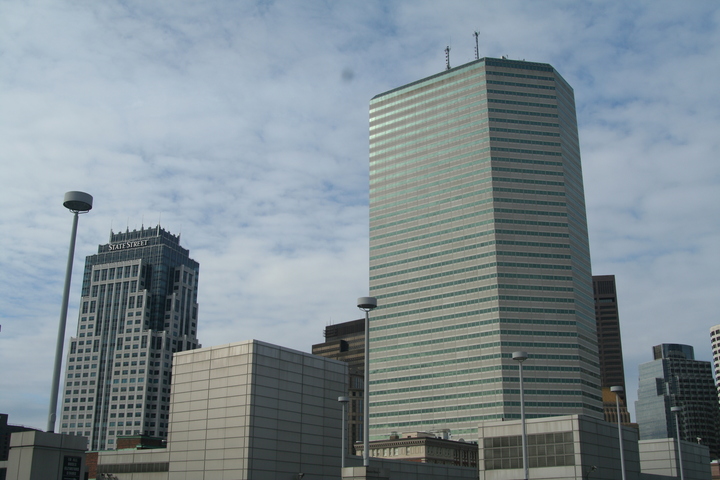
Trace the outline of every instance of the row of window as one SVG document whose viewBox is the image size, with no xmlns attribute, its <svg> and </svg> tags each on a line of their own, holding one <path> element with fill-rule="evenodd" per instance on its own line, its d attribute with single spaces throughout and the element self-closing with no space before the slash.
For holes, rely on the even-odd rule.
<svg viewBox="0 0 720 480">
<path fill-rule="evenodd" d="M 93 273 L 93 282 L 135 277 L 137 277 L 139 272 L 139 265 L 135 265 L 129 266 L 112 268 L 96 269 Z"/>
</svg>

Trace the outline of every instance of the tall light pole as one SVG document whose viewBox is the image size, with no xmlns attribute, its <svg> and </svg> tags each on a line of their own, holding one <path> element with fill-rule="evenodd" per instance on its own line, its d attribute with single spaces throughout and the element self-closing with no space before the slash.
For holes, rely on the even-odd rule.
<svg viewBox="0 0 720 480">
<path fill-rule="evenodd" d="M 626 480 L 626 474 L 624 456 L 624 446 L 622 432 L 622 427 L 620 413 L 620 403 L 619 401 L 620 395 L 625 389 L 621 386 L 612 386 L 611 391 L 615 393 L 616 399 L 616 404 L 617 420 L 619 439 L 620 456 L 621 468 L 621 476 L 622 480 Z"/>
<path fill-rule="evenodd" d="M 342 426 L 341 443 L 342 447 L 341 456 L 341 469 L 345 469 L 345 459 L 347 447 L 346 432 L 346 418 L 347 420 L 346 411 L 346 407 L 350 399 L 346 396 L 339 396 L 338 399 L 342 406 Z"/>
<path fill-rule="evenodd" d="M 519 365 L 520 402 L 521 412 L 522 438 L 522 451 L 524 474 L 524 479 L 529 480 L 529 471 L 528 448 L 525 413 L 523 378 L 523 362 L 528 359 L 528 353 L 523 351 L 512 352 L 513 360 L 517 361 Z"/>
<path fill-rule="evenodd" d="M 676 436 L 677 440 L 678 460 L 678 466 L 681 480 L 684 480 L 684 475 L 682 458 L 681 447 L 681 438 L 679 424 L 679 417 L 682 407 L 678 406 L 671 407 L 671 412 L 675 414 Z"/>
<path fill-rule="evenodd" d="M 378 306 L 376 297 L 360 297 L 357 301 L 357 307 L 365 312 L 365 332 L 364 355 L 364 381 L 363 404 L 363 466 L 369 466 L 369 375 L 369 312 Z"/>
<path fill-rule="evenodd" d="M 47 432 L 54 432 L 57 413 L 57 405 L 61 372 L 62 356 L 67 317 L 68 304 L 75 245 L 78 220 L 78 215 L 89 212 L 92 207 L 93 197 L 87 193 L 76 191 L 70 191 L 65 194 L 63 205 L 73 213 L 73 222 L 65 279 L 57 338 L 49 412 Z"/>
</svg>

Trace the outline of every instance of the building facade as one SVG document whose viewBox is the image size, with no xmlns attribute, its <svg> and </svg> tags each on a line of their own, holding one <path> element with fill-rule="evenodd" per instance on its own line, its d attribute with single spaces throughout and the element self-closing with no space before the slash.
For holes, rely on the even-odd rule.
<svg viewBox="0 0 720 480">
<path fill-rule="evenodd" d="M 180 246 L 180 238 L 159 227 L 110 234 L 109 243 L 99 246 L 97 254 L 86 257 L 77 334 L 71 338 L 68 351 L 60 421 L 60 432 L 88 437 L 90 450 L 114 449 L 118 435 L 143 435 L 164 438 L 168 434 L 172 353 L 198 348 L 197 331 L 198 304 L 197 299 L 199 264 L 189 257 L 189 251 Z"/>
<path fill-rule="evenodd" d="M 394 431 L 451 431 L 452 438 L 476 439 L 476 425 L 483 421 L 520 418 L 518 364 L 511 358 L 514 351 L 526 350 L 530 357 L 524 364 L 527 416 L 532 417 L 575 414 L 603 417 L 584 195 L 573 90 L 552 66 L 539 63 L 483 58 L 375 96 L 370 103 L 370 293 L 379 300 L 370 320 L 370 406 L 371 440 L 385 438 Z"/>
<path fill-rule="evenodd" d="M 636 414 L 641 440 L 675 438 L 677 434 L 674 415 L 671 411 L 672 406 L 682 408 L 679 418 L 681 440 L 700 443 L 709 447 L 711 458 L 716 459 L 720 456 L 720 410 L 710 362 L 695 360 L 693 346 L 674 344 L 661 344 L 653 347 L 654 360 L 640 365 L 639 374 L 638 400 L 636 402 Z"/>
<path fill-rule="evenodd" d="M 478 468 L 478 444 L 446 439 L 431 433 L 421 432 L 413 432 L 400 435 L 391 435 L 389 439 L 372 441 L 369 445 L 370 457 L 401 460 L 413 462 L 470 467 Z M 362 455 L 364 445 L 358 445 L 358 455 Z"/>
<path fill-rule="evenodd" d="M 362 441 L 364 374 L 364 360 L 365 318 L 327 326 L 324 331 L 325 343 L 312 345 L 312 354 L 346 362 L 348 366 L 348 382 L 346 395 L 349 399 L 347 407 L 347 452 L 355 455 L 355 444 Z"/>
</svg>

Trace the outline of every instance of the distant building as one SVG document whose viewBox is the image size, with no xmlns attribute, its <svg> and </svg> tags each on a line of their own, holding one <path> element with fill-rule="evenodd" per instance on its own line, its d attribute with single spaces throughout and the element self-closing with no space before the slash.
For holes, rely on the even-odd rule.
<svg viewBox="0 0 720 480">
<path fill-rule="evenodd" d="M 348 419 L 347 452 L 354 455 L 356 442 L 362 442 L 362 433 L 363 415 L 362 417 L 364 378 L 364 362 L 365 318 L 327 326 L 324 331 L 325 343 L 312 345 L 312 354 L 347 362 L 349 374 L 347 395 L 350 399 L 347 410 Z"/>
<path fill-rule="evenodd" d="M 189 257 L 189 251 L 180 246 L 180 238 L 158 227 L 110 234 L 109 243 L 98 246 L 98 254 L 86 256 L 77 332 L 70 340 L 59 421 L 59 432 L 88 437 L 90 450 L 114 449 L 118 436 L 141 435 L 164 438 L 168 435 L 172 354 L 200 347 L 197 337 L 198 305 L 197 301 L 199 264 Z"/>
<path fill-rule="evenodd" d="M 623 392 L 619 394 L 621 422 L 625 424 L 630 424 L 631 420 L 626 404 L 625 379 L 617 294 L 614 275 L 592 276 L 597 331 L 600 371 L 603 393 L 603 403 L 606 422 L 617 423 L 617 410 L 615 393 L 610 391 L 610 387 L 617 386 L 623 387 Z"/>
<path fill-rule="evenodd" d="M 639 378 L 638 399 L 635 404 L 637 420 L 641 440 L 672 438 L 676 437 L 675 419 L 670 407 L 681 407 L 680 422 L 680 436 L 684 441 L 700 443 L 709 447 L 711 458 L 716 459 L 720 456 L 720 410 L 710 362 L 695 360 L 693 346 L 678 344 L 661 344 L 653 347 L 654 360 L 639 366 Z"/>
<path fill-rule="evenodd" d="M 718 399 L 720 403 L 720 324 L 714 326 L 710 328 L 711 338 L 711 342 L 713 358 L 713 366 L 715 378 L 715 382 L 718 394 Z"/>
<path fill-rule="evenodd" d="M 401 460 L 425 463 L 471 467 L 478 467 L 478 446 L 476 442 L 469 443 L 461 440 L 457 441 L 439 437 L 431 433 L 416 432 L 399 435 L 391 435 L 389 439 L 370 441 L 370 457 Z M 357 445 L 358 455 L 362 455 L 363 445 Z"/>
</svg>

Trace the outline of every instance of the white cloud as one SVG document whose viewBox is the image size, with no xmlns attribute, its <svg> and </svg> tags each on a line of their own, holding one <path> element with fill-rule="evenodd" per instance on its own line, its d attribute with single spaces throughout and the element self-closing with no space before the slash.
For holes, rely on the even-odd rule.
<svg viewBox="0 0 720 480">
<path fill-rule="evenodd" d="M 67 334 L 75 330 L 83 257 L 90 254 L 114 231 L 155 225 L 159 218 L 201 264 L 199 338 L 205 346 L 253 337 L 306 351 L 321 340 L 324 325 L 361 317 L 353 301 L 368 291 L 367 105 L 372 95 L 444 70 L 444 46 L 451 45 L 451 66 L 474 59 L 474 31 L 480 31 L 480 56 L 503 56 L 552 63 L 576 90 L 594 273 L 617 275 L 629 395 L 633 399 L 638 363 L 650 360 L 650 346 L 666 341 L 693 344 L 700 358 L 709 359 L 708 327 L 717 323 L 720 169 L 717 162 L 720 101 L 714 87 L 720 75 L 720 16 L 714 2 L 517 2 L 481 4 L 472 1 L 317 2 L 107 2 L 91 4 L 37 1 L 0 4 L 0 113 L 1 237 L 0 409 L 11 414 L 10 421 L 43 428 L 71 217 L 60 204 L 64 191 L 83 190 L 95 195 L 95 209 L 81 218 Z"/>
</svg>

